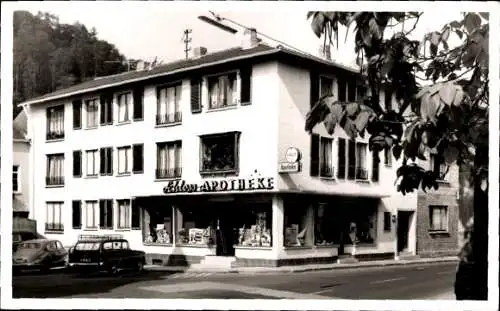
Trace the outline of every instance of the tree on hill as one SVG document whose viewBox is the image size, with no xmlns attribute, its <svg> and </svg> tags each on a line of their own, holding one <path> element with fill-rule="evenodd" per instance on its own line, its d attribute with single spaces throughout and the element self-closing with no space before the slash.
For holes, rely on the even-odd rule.
<svg viewBox="0 0 500 311">
<path fill-rule="evenodd" d="M 455 286 L 457 299 L 487 299 L 488 185 L 488 125 L 489 103 L 488 99 L 489 27 L 487 13 L 464 13 L 462 19 L 448 22 L 439 30 L 426 34 L 422 41 L 411 40 L 409 36 L 414 30 L 422 13 L 414 12 L 309 12 L 307 16 L 314 32 L 320 38 L 323 34 L 326 44 L 338 43 L 338 30 L 342 27 L 349 28 L 354 25 L 355 52 L 362 61 L 361 72 L 369 92 L 359 103 L 338 102 L 331 96 L 322 97 L 313 107 L 307 117 L 305 129 L 310 132 L 318 124 L 323 123 L 331 135 L 338 123 L 352 139 L 366 132 L 370 133 L 369 150 L 391 150 L 396 158 L 402 158 L 402 165 L 397 171 L 397 190 L 404 194 L 414 191 L 420 187 L 425 191 L 438 188 L 437 180 L 440 176 L 419 166 L 417 159 L 425 160 L 425 152 L 431 150 L 444 158 L 448 165 L 456 163 L 462 176 L 469 176 L 474 193 L 474 224 L 470 232 L 470 239 L 463 251 Z M 380 104 L 379 95 L 382 88 L 386 94 L 385 99 L 389 102 L 394 96 L 400 109 L 386 111 Z M 384 37 L 386 28 L 410 24 L 411 30 L 398 32 L 388 38 Z M 450 49 L 447 41 L 452 34 L 462 42 L 457 46 Z"/>
<path fill-rule="evenodd" d="M 88 30 L 84 25 L 77 23 L 72 25 L 60 23 L 58 17 L 49 13 L 39 13 L 34 15 L 26 11 L 15 11 L 14 16 L 14 32 L 13 45 L 14 87 L 13 102 L 15 116 L 19 110 L 17 104 L 28 99 L 58 90 L 96 77 L 119 73 L 127 70 L 125 58 L 114 45 L 104 40 L 98 39 L 96 29 Z"/>
</svg>

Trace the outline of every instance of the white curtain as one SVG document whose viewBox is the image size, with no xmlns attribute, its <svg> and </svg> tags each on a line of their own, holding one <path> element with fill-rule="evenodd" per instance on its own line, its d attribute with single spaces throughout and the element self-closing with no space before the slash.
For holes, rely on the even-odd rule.
<svg viewBox="0 0 500 311">
<path fill-rule="evenodd" d="M 129 200 L 120 200 L 118 203 L 118 209 L 119 217 L 118 222 L 118 227 L 122 228 L 126 228 L 130 227 L 130 205 Z"/>
<path fill-rule="evenodd" d="M 62 134 L 64 131 L 64 114 L 63 110 L 60 110 L 52 108 L 50 112 L 49 121 L 48 119 L 49 125 L 49 132 L 57 134 Z"/>
<path fill-rule="evenodd" d="M 119 118 L 119 122 L 121 122 L 128 121 L 129 117 L 128 115 L 129 103 L 131 102 L 131 98 L 130 93 L 126 93 L 128 94 L 123 94 L 119 96 L 118 107 Z"/>
<path fill-rule="evenodd" d="M 231 78 L 232 85 L 231 86 L 231 101 L 228 103 L 231 105 L 235 105 L 237 104 L 236 100 L 238 99 L 238 91 L 237 82 L 238 80 L 235 73 Z"/>
<path fill-rule="evenodd" d="M 87 102 L 87 107 L 86 105 L 87 111 L 87 127 L 93 127 L 97 126 L 98 107 L 97 102 L 96 100 L 91 100 Z"/>
<path fill-rule="evenodd" d="M 175 145 L 169 145 L 167 151 L 167 168 L 170 169 L 174 169 L 175 165 L 175 153 L 176 149 Z"/>
<path fill-rule="evenodd" d="M 176 112 L 180 112 L 180 104 L 182 97 L 182 85 L 177 85 L 175 89 L 175 102 L 174 111 Z"/>
<path fill-rule="evenodd" d="M 118 151 L 118 172 L 121 173 L 126 173 L 130 171 L 131 165 L 130 147 L 126 147 L 124 148 L 119 148 Z"/>
<path fill-rule="evenodd" d="M 217 108 L 219 105 L 219 81 L 217 80 L 215 80 L 210 83 L 209 82 L 210 90 L 210 108 Z"/>
<path fill-rule="evenodd" d="M 175 87 L 171 87 L 167 89 L 167 110 L 168 118 L 169 116 L 169 121 L 173 121 L 174 120 L 170 120 L 173 116 L 174 111 L 175 113 Z"/>
<path fill-rule="evenodd" d="M 357 150 L 356 163 L 356 167 L 362 169 L 366 169 L 366 156 L 367 152 L 366 148 L 366 144 L 362 143 L 357 143 L 356 146 Z"/>
<path fill-rule="evenodd" d="M 62 204 L 60 203 L 54 203 L 53 206 L 53 220 L 52 222 L 57 226 L 60 224 L 62 224 L 61 217 L 61 210 Z"/>
<path fill-rule="evenodd" d="M 97 156 L 96 158 L 97 151 L 93 150 L 89 150 L 91 151 L 86 151 L 87 165 L 87 175 L 93 175 L 97 174 L 97 165 L 96 160 L 97 162 Z"/>
<path fill-rule="evenodd" d="M 87 201 L 86 204 L 86 227 L 89 228 L 93 228 L 97 227 L 97 202 L 95 201 Z"/>
<path fill-rule="evenodd" d="M 177 168 L 181 168 L 182 160 L 182 147 L 181 145 L 177 145 L 177 148 L 175 150 L 175 167 Z"/>
<path fill-rule="evenodd" d="M 166 92 L 166 88 L 162 88 L 159 93 L 159 101 L 158 106 L 159 104 L 158 110 L 158 114 L 160 117 L 161 118 L 167 114 L 167 109 Z"/>
<path fill-rule="evenodd" d="M 159 145 L 158 148 L 158 169 L 163 170 L 167 168 L 167 146 L 165 145 Z"/>
<path fill-rule="evenodd" d="M 49 159 L 49 168 L 48 177 L 60 177 L 64 176 L 63 165 L 63 157 L 61 156 L 50 156 Z"/>
</svg>

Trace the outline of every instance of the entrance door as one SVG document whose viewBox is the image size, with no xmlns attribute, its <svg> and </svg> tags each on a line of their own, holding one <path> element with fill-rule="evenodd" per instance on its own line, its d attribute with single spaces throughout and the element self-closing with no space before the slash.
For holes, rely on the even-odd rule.
<svg viewBox="0 0 500 311">
<path fill-rule="evenodd" d="M 215 208 L 216 212 L 216 227 L 218 221 L 218 229 L 216 231 L 216 256 L 234 256 L 235 254 L 234 243 L 235 245 L 235 233 L 238 227 L 238 222 L 237 213 L 234 212 L 234 207 L 229 203 L 221 204 Z"/>
<path fill-rule="evenodd" d="M 397 234 L 397 245 L 398 253 L 403 252 L 408 250 L 409 242 L 408 244 L 409 230 L 409 222 L 412 212 L 406 211 L 398 211 Z"/>
</svg>

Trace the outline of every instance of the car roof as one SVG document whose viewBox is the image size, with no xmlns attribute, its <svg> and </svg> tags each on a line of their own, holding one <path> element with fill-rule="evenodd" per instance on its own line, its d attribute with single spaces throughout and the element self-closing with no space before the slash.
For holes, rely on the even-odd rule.
<svg viewBox="0 0 500 311">
<path fill-rule="evenodd" d="M 51 241 L 57 241 L 57 240 L 41 239 L 30 239 L 32 240 L 28 240 L 21 242 L 24 243 L 47 243 Z"/>
<path fill-rule="evenodd" d="M 101 239 L 95 238 L 97 239 L 88 239 L 77 241 L 77 243 L 96 243 L 113 242 L 118 242 L 116 241 L 123 242 L 128 242 L 128 240 L 122 238 L 110 239 Z"/>
</svg>

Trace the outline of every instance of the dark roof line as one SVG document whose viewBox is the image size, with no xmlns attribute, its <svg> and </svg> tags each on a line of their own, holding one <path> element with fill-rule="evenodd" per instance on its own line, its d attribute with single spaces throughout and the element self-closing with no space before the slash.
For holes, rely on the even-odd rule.
<svg viewBox="0 0 500 311">
<path fill-rule="evenodd" d="M 178 60 L 170 63 L 164 64 L 149 70 L 134 71 L 101 77 L 50 93 L 25 101 L 20 105 L 32 105 L 60 99 L 102 89 L 130 83 L 143 81 L 151 79 L 203 68 L 228 62 L 242 60 L 260 56 L 284 53 L 332 66 L 353 72 L 359 72 L 353 68 L 332 61 L 328 61 L 312 55 L 297 52 L 280 46 L 276 47 L 272 47 L 266 44 L 260 44 L 255 47 L 248 49 L 244 49 L 238 47 L 207 54 L 199 58 L 183 60 Z"/>
</svg>

